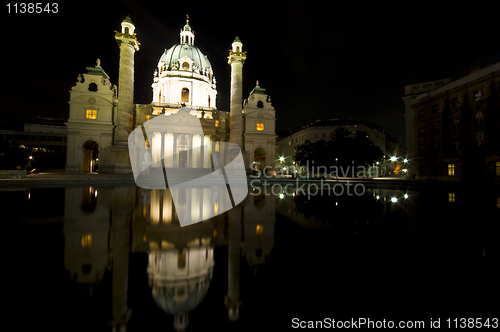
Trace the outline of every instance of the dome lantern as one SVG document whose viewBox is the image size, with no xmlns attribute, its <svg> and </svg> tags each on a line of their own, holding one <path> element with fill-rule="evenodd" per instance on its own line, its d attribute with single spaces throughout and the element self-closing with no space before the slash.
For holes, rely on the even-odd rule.
<svg viewBox="0 0 500 332">
<path fill-rule="evenodd" d="M 189 17 L 190 16 L 186 15 L 186 23 L 180 33 L 180 44 L 183 44 L 194 45 L 194 34 L 190 26 L 189 25 Z"/>
</svg>

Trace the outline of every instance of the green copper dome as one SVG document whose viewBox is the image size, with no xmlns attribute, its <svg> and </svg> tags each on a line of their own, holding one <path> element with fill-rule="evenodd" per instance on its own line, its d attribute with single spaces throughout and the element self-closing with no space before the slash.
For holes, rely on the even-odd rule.
<svg viewBox="0 0 500 332">
<path fill-rule="evenodd" d="M 163 53 L 162 57 L 161 55 L 159 66 L 161 62 L 166 65 L 166 70 L 172 70 L 172 66 L 176 64 L 178 69 L 182 68 L 182 64 L 179 63 L 179 59 L 183 58 L 185 56 L 193 61 L 193 65 L 199 68 L 200 72 L 207 68 L 211 68 L 211 64 L 206 56 L 196 47 L 192 45 L 186 44 L 176 44 Z"/>
</svg>

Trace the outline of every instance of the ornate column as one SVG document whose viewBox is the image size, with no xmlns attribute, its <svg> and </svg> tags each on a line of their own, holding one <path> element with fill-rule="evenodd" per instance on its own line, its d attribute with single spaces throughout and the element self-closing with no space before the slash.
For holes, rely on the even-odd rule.
<svg viewBox="0 0 500 332">
<path fill-rule="evenodd" d="M 121 24 L 122 27 L 121 32 L 115 31 L 115 38 L 120 48 L 119 76 L 118 89 L 118 103 L 114 135 L 114 145 L 111 149 L 113 159 L 114 173 L 127 173 L 132 172 L 128 152 L 128 135 L 132 132 L 134 124 L 134 115 L 135 109 L 133 101 L 134 79 L 134 52 L 139 50 L 139 43 L 134 32 L 135 27 L 128 16 Z"/>
<path fill-rule="evenodd" d="M 230 115 L 230 136 L 229 141 L 238 145 L 243 151 L 243 128 L 242 105 L 242 68 L 246 58 L 246 52 L 242 52 L 242 44 L 237 35 L 232 44 L 232 48 L 229 53 L 228 59 L 228 63 L 231 67 Z"/>
</svg>

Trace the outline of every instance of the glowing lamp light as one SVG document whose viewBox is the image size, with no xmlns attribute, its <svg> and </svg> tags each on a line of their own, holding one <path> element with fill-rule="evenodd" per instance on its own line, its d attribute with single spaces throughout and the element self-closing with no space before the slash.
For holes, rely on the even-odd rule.
<svg viewBox="0 0 500 332">
<path fill-rule="evenodd" d="M 409 162 L 407 161 L 409 160 L 405 158 L 403 161 L 405 163 Z"/>
<path fill-rule="evenodd" d="M 405 200 L 406 199 L 408 198 L 408 194 L 405 193 L 404 196 Z"/>
<path fill-rule="evenodd" d="M 389 159 L 393 162 L 397 160 L 397 157 L 394 156 Z"/>
<path fill-rule="evenodd" d="M 381 198 L 380 197 L 378 194 L 376 197 L 377 200 Z"/>
<path fill-rule="evenodd" d="M 284 198 L 284 194 L 282 193 L 280 193 L 279 198 L 282 199 Z"/>
<path fill-rule="evenodd" d="M 280 162 L 283 162 L 285 159 L 282 155 L 279 159 Z"/>
<path fill-rule="evenodd" d="M 397 203 L 397 198 L 396 197 L 392 197 L 391 200 L 391 202 L 395 203 L 396 201 Z"/>
</svg>

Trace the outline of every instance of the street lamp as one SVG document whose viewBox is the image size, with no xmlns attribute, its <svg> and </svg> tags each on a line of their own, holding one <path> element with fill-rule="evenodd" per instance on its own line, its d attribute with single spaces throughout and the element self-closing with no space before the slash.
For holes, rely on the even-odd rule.
<svg viewBox="0 0 500 332">
<path fill-rule="evenodd" d="M 338 158 L 334 159 L 336 160 L 336 179 L 338 183 L 338 177 L 339 179 L 338 175 L 339 171 L 338 166 Z"/>
</svg>

